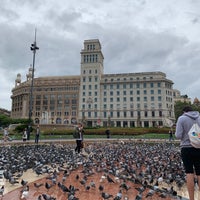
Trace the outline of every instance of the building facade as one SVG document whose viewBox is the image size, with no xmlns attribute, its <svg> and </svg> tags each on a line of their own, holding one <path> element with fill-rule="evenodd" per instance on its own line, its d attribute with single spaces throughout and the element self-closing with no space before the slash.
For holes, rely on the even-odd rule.
<svg viewBox="0 0 200 200">
<path fill-rule="evenodd" d="M 174 121 L 173 82 L 166 78 L 166 74 L 162 72 L 120 73 L 122 74 L 104 74 L 104 57 L 102 52 L 101 45 L 98 39 L 84 40 L 84 47 L 81 51 L 81 72 L 80 76 L 72 76 L 46 77 L 34 78 L 33 97 L 32 118 L 35 123 L 46 124 L 73 124 L 80 121 L 90 126 L 102 126 L 125 127 L 146 127 L 163 126 L 166 118 Z M 30 96 L 31 76 L 32 70 L 30 67 L 26 82 L 21 83 L 21 75 L 18 74 L 15 86 L 12 91 L 12 109 L 11 116 L 14 118 L 27 118 L 30 107 Z"/>
</svg>

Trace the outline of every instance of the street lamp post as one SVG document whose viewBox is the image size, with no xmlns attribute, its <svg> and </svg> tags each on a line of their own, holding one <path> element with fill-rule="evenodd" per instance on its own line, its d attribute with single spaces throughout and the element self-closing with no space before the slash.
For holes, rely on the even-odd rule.
<svg viewBox="0 0 200 200">
<path fill-rule="evenodd" d="M 31 44 L 30 50 L 33 51 L 33 63 L 32 74 L 31 81 L 30 92 L 29 107 L 29 124 L 28 131 L 27 140 L 30 140 L 31 125 L 31 121 L 33 106 L 33 89 L 34 79 L 35 63 L 35 59 L 36 51 L 39 50 L 39 47 L 37 47 L 36 42 L 36 28 L 35 30 L 35 38 L 34 43 Z"/>
</svg>

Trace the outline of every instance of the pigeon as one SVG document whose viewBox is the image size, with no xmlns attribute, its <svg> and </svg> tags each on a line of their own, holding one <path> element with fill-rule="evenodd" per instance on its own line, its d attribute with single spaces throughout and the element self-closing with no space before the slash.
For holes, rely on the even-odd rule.
<svg viewBox="0 0 200 200">
<path fill-rule="evenodd" d="M 58 183 L 58 187 L 61 188 L 61 189 L 64 193 L 69 192 L 71 191 L 65 186 L 65 185 L 60 183 L 59 181 Z"/>
<path fill-rule="evenodd" d="M 13 177 L 10 177 L 9 182 L 10 184 L 15 185 L 13 184 L 18 184 L 20 182 Z"/>
<path fill-rule="evenodd" d="M 107 179 L 109 183 L 115 183 L 113 179 L 108 175 L 107 174 Z"/>
<path fill-rule="evenodd" d="M 112 195 L 104 192 L 103 191 L 101 197 L 102 195 L 103 199 L 109 199 L 114 196 Z"/>
<path fill-rule="evenodd" d="M 0 196 L 3 196 L 4 195 L 4 191 L 5 187 L 3 184 L 0 189 Z"/>
<path fill-rule="evenodd" d="M 56 198 L 51 196 L 47 194 L 42 194 L 43 199 L 46 200 L 56 200 Z"/>
<path fill-rule="evenodd" d="M 21 181 L 21 185 L 24 186 L 26 186 L 28 182 L 29 181 L 25 181 L 23 178 Z"/>
<path fill-rule="evenodd" d="M 122 184 L 121 182 L 120 188 L 125 189 L 127 192 L 130 188 L 130 186 L 128 186 L 124 181 Z"/>
<path fill-rule="evenodd" d="M 26 199 L 28 197 L 29 191 L 29 186 L 27 185 L 25 189 L 23 189 L 21 197 L 21 199 Z"/>
<path fill-rule="evenodd" d="M 34 182 L 34 187 L 38 189 L 39 188 L 45 184 L 41 183 Z"/>
<path fill-rule="evenodd" d="M 119 191 L 116 196 L 115 196 L 113 200 L 121 200 L 122 198 L 122 191 L 120 189 Z"/>
<path fill-rule="evenodd" d="M 93 188 L 97 187 L 96 186 L 94 181 L 92 180 L 91 179 L 90 186 Z"/>
<path fill-rule="evenodd" d="M 101 193 L 104 189 L 105 188 L 101 185 L 99 185 L 99 188 L 98 188 Z"/>
<path fill-rule="evenodd" d="M 45 184 L 45 188 L 48 190 L 54 185 L 47 182 Z"/>
</svg>

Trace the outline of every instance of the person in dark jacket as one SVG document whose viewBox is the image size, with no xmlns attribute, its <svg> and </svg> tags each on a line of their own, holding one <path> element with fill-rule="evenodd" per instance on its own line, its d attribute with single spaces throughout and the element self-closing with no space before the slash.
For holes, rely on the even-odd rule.
<svg viewBox="0 0 200 200">
<path fill-rule="evenodd" d="M 108 128 L 105 132 L 107 136 L 107 138 L 110 138 L 110 130 Z"/>
<path fill-rule="evenodd" d="M 185 169 L 186 175 L 187 187 L 189 195 L 189 200 L 194 200 L 194 180 L 195 176 L 197 176 L 199 189 L 200 187 L 200 149 L 196 148 L 195 148 L 191 145 L 188 133 L 192 126 L 195 121 L 200 127 L 200 115 L 198 111 L 193 111 L 192 107 L 188 106 L 186 106 L 183 110 L 183 114 L 179 117 L 176 126 L 176 130 L 175 134 L 176 138 L 181 140 L 180 146 L 181 148 L 181 155 L 182 159 Z"/>
<path fill-rule="evenodd" d="M 76 152 L 80 153 L 83 146 L 83 135 L 84 133 L 83 126 L 80 122 L 76 128 L 75 129 L 76 146 L 75 151 Z"/>
<path fill-rule="evenodd" d="M 36 129 L 35 138 L 35 143 L 38 144 L 40 135 L 40 129 L 39 124 Z"/>
</svg>

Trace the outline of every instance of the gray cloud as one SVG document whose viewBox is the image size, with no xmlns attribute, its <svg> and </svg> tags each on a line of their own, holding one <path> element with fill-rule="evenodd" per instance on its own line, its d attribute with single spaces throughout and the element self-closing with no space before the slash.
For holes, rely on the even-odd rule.
<svg viewBox="0 0 200 200">
<path fill-rule="evenodd" d="M 77 0 L 69 1 L 60 1 L 48 0 L 42 1 L 21 0 L 2 0 L 0 8 L 1 15 L 0 18 L 0 36 L 1 40 L 0 53 L 0 84 L 4 86 L 1 89 L 0 107 L 11 109 L 11 103 L 10 97 L 17 73 L 21 73 L 24 81 L 29 67 L 32 63 L 32 53 L 29 48 L 34 39 L 34 31 L 37 27 L 37 44 L 40 48 L 36 55 L 36 77 L 67 74 L 76 75 L 80 73 L 80 52 L 83 47 L 83 41 L 87 39 L 92 39 L 96 38 L 100 40 L 104 57 L 104 68 L 105 73 L 114 73 L 152 71 L 161 71 L 166 73 L 168 78 L 174 82 L 174 88 L 178 89 L 184 94 L 188 94 L 190 98 L 198 97 L 199 86 L 200 82 L 198 78 L 200 71 L 199 45 L 200 41 L 199 37 L 200 31 L 199 17 L 197 13 L 198 1 L 192 1 L 182 0 L 180 3 L 174 0 L 165 1 L 155 0 L 151 1 L 139 0 L 129 0 L 123 2 L 119 0 L 92 1 L 88 0 L 81 2 Z"/>
</svg>

